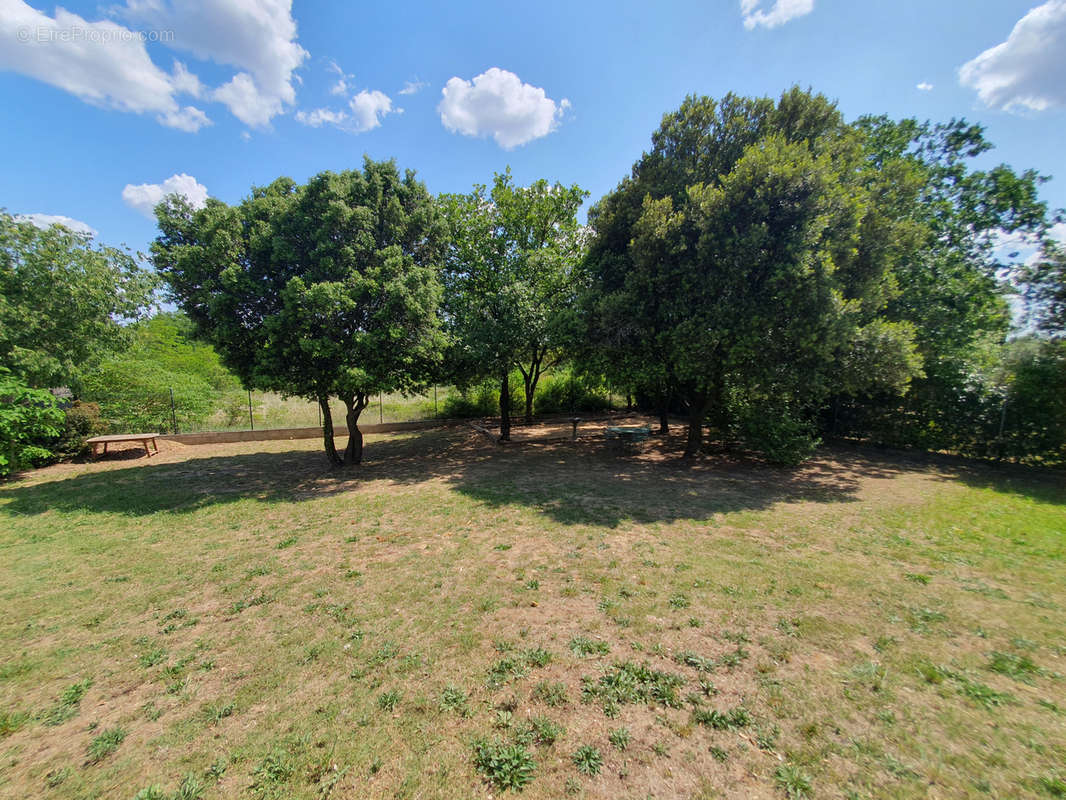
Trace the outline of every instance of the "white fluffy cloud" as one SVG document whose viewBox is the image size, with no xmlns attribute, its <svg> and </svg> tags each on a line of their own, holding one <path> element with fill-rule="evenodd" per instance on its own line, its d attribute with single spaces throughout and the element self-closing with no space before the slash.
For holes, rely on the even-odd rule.
<svg viewBox="0 0 1066 800">
<path fill-rule="evenodd" d="M 0 0 L 0 69 L 12 70 L 62 89 L 93 105 L 135 113 L 153 113 L 161 124 L 192 132 L 211 123 L 204 112 L 192 106 L 181 106 L 176 97 L 182 93 L 196 95 L 194 89 L 199 84 L 182 64 L 175 62 L 173 73 L 166 73 L 152 62 L 145 47 L 145 36 L 111 21 L 90 22 L 59 7 L 51 18 L 19 0 Z"/>
<path fill-rule="evenodd" d="M 962 84 L 976 91 L 981 101 L 990 107 L 1009 111 L 1016 110 L 1040 111 L 1066 106 L 1066 37 L 1066 0 L 1050 0 L 1031 10 L 1017 22 L 1006 41 L 986 50 L 960 68 L 959 75 Z"/>
<path fill-rule="evenodd" d="M 934 85 L 928 82 L 923 82 L 917 83 L 916 87 L 918 90 L 927 92 L 934 90 Z"/>
<path fill-rule="evenodd" d="M 54 225 L 61 225 L 76 233 L 83 233 L 93 236 L 97 236 L 97 231 L 86 223 L 63 215 L 54 215 L 38 213 L 15 215 L 15 220 L 29 222 L 41 229 L 45 229 Z"/>
<path fill-rule="evenodd" d="M 221 102 L 242 122 L 260 128 L 295 102 L 296 71 L 309 55 L 298 43 L 296 25 L 291 12 L 291 0 L 131 0 L 106 10 L 115 20 L 88 21 L 59 7 L 52 18 L 19 0 L 0 0 L 0 69 L 11 69 L 64 90 L 92 104 L 134 113 L 154 113 L 160 124 L 191 132 L 211 123 L 203 109 L 180 103 L 177 98 L 182 95 Z M 154 63 L 145 48 L 147 41 L 237 70 L 220 86 L 209 91 L 185 65 L 177 61 L 169 73 Z"/>
<path fill-rule="evenodd" d="M 167 196 L 173 194 L 183 195 L 194 208 L 202 208 L 205 204 L 209 191 L 191 175 L 182 173 L 171 176 L 161 183 L 155 184 L 127 184 L 122 192 L 123 201 L 129 206 L 149 218 L 154 220 L 154 207 Z"/>
<path fill-rule="evenodd" d="M 745 28 L 751 30 L 758 26 L 769 28 L 777 27 L 797 18 L 811 13 L 814 8 L 814 0 L 775 0 L 769 10 L 762 10 L 763 0 L 740 0 L 741 11 Z"/>
<path fill-rule="evenodd" d="M 356 132 L 368 131 L 379 126 L 383 117 L 394 112 L 391 99 L 379 90 L 369 91 L 363 90 L 351 98 L 350 105 L 353 126 Z"/>
<path fill-rule="evenodd" d="M 442 91 L 442 99 L 438 107 L 442 123 L 449 131 L 469 136 L 491 136 L 503 149 L 511 149 L 548 134 L 557 128 L 563 114 L 570 104 L 566 99 L 556 102 L 548 97 L 544 89 L 523 83 L 514 73 L 494 67 L 468 81 L 455 76 L 449 79 Z"/>
<path fill-rule="evenodd" d="M 320 108 L 309 111 L 298 111 L 294 118 L 302 124 L 317 128 L 328 124 L 349 132 L 360 133 L 379 127 L 383 118 L 391 113 L 402 113 L 402 109 L 394 108 L 391 98 L 377 90 L 363 90 L 350 98 L 349 111 Z"/>
<path fill-rule="evenodd" d="M 295 101 L 294 73 L 309 55 L 297 42 L 297 27 L 292 15 L 291 0 L 133 0 L 127 0 L 127 5 L 117 13 L 125 19 L 156 28 L 174 31 L 174 40 L 167 45 L 200 58 L 241 70 L 213 93 L 213 99 L 226 104 L 237 118 L 254 127 L 263 127 L 285 107 Z"/>
</svg>

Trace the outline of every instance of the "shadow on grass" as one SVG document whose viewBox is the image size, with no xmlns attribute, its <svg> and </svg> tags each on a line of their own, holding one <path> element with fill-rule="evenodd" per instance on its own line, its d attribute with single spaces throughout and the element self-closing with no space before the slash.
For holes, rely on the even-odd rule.
<svg viewBox="0 0 1066 800">
<path fill-rule="evenodd" d="M 800 468 L 779 468 L 728 455 L 711 456 L 691 465 L 677 458 L 681 439 L 660 440 L 642 457 L 620 457 L 607 451 L 598 439 L 570 442 L 524 443 L 496 449 L 463 427 L 369 442 L 363 464 L 351 470 L 330 471 L 321 452 L 309 449 L 196 458 L 192 447 L 189 458 L 176 462 L 147 462 L 26 485 L 15 484 L 0 491 L 5 513 L 31 515 L 49 511 L 114 513 L 126 515 L 181 514 L 216 505 L 250 499 L 266 502 L 298 502 L 365 490 L 372 481 L 411 485 L 439 479 L 463 495 L 491 507 L 527 506 L 563 524 L 591 524 L 613 527 L 624 521 L 649 522 L 708 518 L 718 513 L 765 509 L 777 503 L 802 501 L 828 503 L 854 501 L 862 481 L 924 468 L 919 460 L 895 458 L 860 448 L 831 448 Z M 995 486 L 995 473 L 976 468 L 967 483 L 983 474 Z"/>
</svg>

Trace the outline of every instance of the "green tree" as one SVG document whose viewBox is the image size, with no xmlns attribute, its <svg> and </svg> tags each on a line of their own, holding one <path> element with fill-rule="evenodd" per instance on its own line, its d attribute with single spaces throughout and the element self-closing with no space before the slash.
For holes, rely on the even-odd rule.
<svg viewBox="0 0 1066 800">
<path fill-rule="evenodd" d="M 510 372 L 517 368 L 523 377 L 526 423 L 532 422 L 533 400 L 540 377 L 558 358 L 564 336 L 564 326 L 578 292 L 574 272 L 584 253 L 584 231 L 575 217 L 587 193 L 575 185 L 570 187 L 539 180 L 527 187 L 515 186 L 510 172 L 495 175 L 491 192 L 479 184 L 470 194 L 441 197 L 451 237 L 444 270 L 446 309 L 456 344 L 451 361 L 459 378 L 494 377 L 500 382 L 501 440 L 510 439 Z"/>
<path fill-rule="evenodd" d="M 410 170 L 401 176 L 394 162 L 366 161 L 362 170 L 318 174 L 303 186 L 285 177 L 258 189 L 236 207 L 211 198 L 203 209 L 194 212 L 181 198 L 171 197 L 156 209 L 161 233 L 151 248 L 155 264 L 171 285 L 174 298 L 245 386 L 318 401 L 322 412 L 325 450 L 332 465 L 359 463 L 364 444 L 357 420 L 376 392 L 415 391 L 434 376 L 444 344 L 437 311 L 441 292 L 437 276 L 441 264 L 443 226 L 434 200 Z M 334 395 L 345 404 L 349 441 L 342 457 L 336 450 L 329 398 Z"/>
<path fill-rule="evenodd" d="M 825 97 L 793 89 L 777 101 L 726 96 L 721 102 L 690 96 L 677 112 L 665 115 L 651 148 L 633 168 L 633 174 L 589 213 L 595 235 L 587 262 L 592 289 L 585 307 L 591 338 L 622 383 L 682 399 L 690 414 L 686 456 L 699 451 L 705 418 L 726 430 L 738 427 L 741 409 L 755 409 L 755 418 L 787 417 L 798 424 L 775 426 L 790 436 L 800 427 L 798 417 L 811 412 L 829 392 L 837 364 L 864 336 L 865 327 L 875 323 L 902 369 L 894 383 L 905 386 L 915 368 L 908 328 L 891 326 L 879 316 L 889 290 L 890 250 L 873 239 L 863 240 L 864 226 L 874 226 L 875 180 L 864 167 L 860 140 Z"/>
<path fill-rule="evenodd" d="M 195 376 L 209 385 L 213 390 L 222 392 L 240 389 L 239 379 L 222 364 L 218 354 L 211 345 L 196 338 L 195 327 L 189 318 L 182 312 L 163 312 L 131 326 L 132 343 L 124 355 L 141 360 L 152 361 L 170 372 Z"/>
<path fill-rule="evenodd" d="M 92 237 L 55 225 L 43 230 L 0 211 L 0 364 L 25 380 L 31 386 L 48 388 L 72 383 L 75 390 L 79 376 L 107 354 L 128 345 L 129 333 L 125 324 L 143 315 L 152 298 L 156 280 L 130 253 L 94 243 Z"/>
<path fill-rule="evenodd" d="M 1061 243 L 1046 242 L 1037 260 L 1031 265 L 1027 265 L 1021 272 L 1021 279 L 1030 310 L 1030 315 L 1038 330 L 1054 338 L 1066 337 L 1066 248 Z"/>
<path fill-rule="evenodd" d="M 893 321 L 912 325 L 923 369 L 901 401 L 895 394 L 844 387 L 846 397 L 834 399 L 834 409 L 843 401 L 847 407 L 851 432 L 889 442 L 938 449 L 975 450 L 974 432 L 989 430 L 981 421 L 988 405 L 999 406 L 994 397 L 983 398 L 984 376 L 994 369 L 1011 326 L 1010 287 L 1003 277 L 1014 269 L 1001 244 L 1004 233 L 1043 242 L 1048 229 L 1047 207 L 1039 198 L 1039 186 L 1047 179 L 1031 170 L 1017 172 L 1002 163 L 987 169 L 974 169 L 975 158 L 985 158 L 992 147 L 981 127 L 959 119 L 937 124 L 909 119 L 895 121 L 882 117 L 864 117 L 857 122 L 869 166 L 881 174 L 901 176 L 886 184 L 881 210 L 908 234 L 894 238 L 893 288 L 884 312 Z"/>
</svg>

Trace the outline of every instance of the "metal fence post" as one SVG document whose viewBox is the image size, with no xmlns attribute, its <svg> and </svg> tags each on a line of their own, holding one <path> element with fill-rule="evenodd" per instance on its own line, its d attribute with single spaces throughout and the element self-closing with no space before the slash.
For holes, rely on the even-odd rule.
<svg viewBox="0 0 1066 800">
<path fill-rule="evenodd" d="M 176 434 L 178 433 L 178 428 L 176 418 L 176 412 L 174 394 L 172 386 L 169 391 L 170 391 L 170 399 L 172 414 L 172 421 L 173 433 Z"/>
<path fill-rule="evenodd" d="M 433 388 L 434 402 L 434 415 L 435 417 L 439 416 L 438 408 L 437 395 L 437 387 L 435 384 Z"/>
<path fill-rule="evenodd" d="M 383 424 L 383 393 L 379 391 L 379 423 Z"/>
<path fill-rule="evenodd" d="M 254 421 L 252 409 L 252 401 L 251 392 L 249 389 L 248 394 L 248 408 L 249 414 L 250 430 L 254 431 Z"/>
</svg>

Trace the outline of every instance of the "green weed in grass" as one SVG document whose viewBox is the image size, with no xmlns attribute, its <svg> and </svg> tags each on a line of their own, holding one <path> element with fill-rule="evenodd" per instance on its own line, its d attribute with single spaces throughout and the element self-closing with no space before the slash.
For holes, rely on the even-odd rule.
<svg viewBox="0 0 1066 800">
<path fill-rule="evenodd" d="M 534 699 L 538 700 L 551 707 L 555 707 L 563 705 L 567 702 L 567 695 L 565 683 L 557 682 L 542 681 L 534 687 L 533 694 Z"/>
<path fill-rule="evenodd" d="M 629 730 L 624 727 L 620 727 L 611 731 L 608 736 L 608 740 L 612 746 L 621 751 L 626 750 L 630 742 L 631 738 Z"/>
<path fill-rule="evenodd" d="M 45 777 L 45 784 L 50 788 L 55 788 L 61 785 L 69 778 L 73 770 L 69 767 L 63 767 L 61 768 L 52 770 L 47 773 Z"/>
<path fill-rule="evenodd" d="M 657 703 L 674 708 L 680 708 L 682 704 L 679 692 L 685 681 L 681 676 L 655 670 L 645 663 L 639 665 L 631 661 L 616 663 L 597 679 L 586 676 L 582 678 L 582 698 L 584 702 L 602 701 L 606 704 L 652 704 Z"/>
<path fill-rule="evenodd" d="M 692 711 L 692 723 L 718 730 L 733 730 L 748 726 L 752 720 L 750 712 L 743 706 L 739 706 L 724 712 L 713 709 L 705 709 L 699 708 Z"/>
<path fill-rule="evenodd" d="M 214 703 L 206 705 L 203 710 L 204 716 L 210 724 L 218 724 L 224 719 L 230 716 L 234 713 L 235 707 L 234 703 Z"/>
<path fill-rule="evenodd" d="M 565 728 L 546 716 L 535 716 L 515 730 L 514 737 L 516 743 L 527 746 L 535 744 L 546 746 L 551 746 L 565 734 Z"/>
<path fill-rule="evenodd" d="M 473 744 L 475 769 L 491 784 L 498 789 L 520 791 L 533 780 L 536 767 L 536 762 L 526 747 L 519 744 L 508 744 L 497 741 L 487 742 L 479 739 Z"/>
<path fill-rule="evenodd" d="M 572 756 L 572 760 L 579 772 L 588 776 L 595 776 L 601 771 L 603 764 L 603 759 L 602 755 L 598 749 L 589 745 L 584 745 L 574 752 Z"/>
<path fill-rule="evenodd" d="M 606 655 L 610 649 L 608 643 L 600 640 L 594 640 L 584 636 L 574 636 L 570 641 L 568 645 L 569 649 L 576 655 L 580 656 L 599 655 Z"/>
<path fill-rule="evenodd" d="M 802 800 L 811 796 L 812 787 L 810 777 L 800 768 L 793 764 L 779 765 L 774 774 L 774 779 L 776 783 L 785 793 L 790 800 Z"/>
<path fill-rule="evenodd" d="M 82 699 L 93 682 L 91 678 L 86 678 L 67 687 L 61 694 L 57 701 L 43 716 L 44 724 L 50 726 L 57 726 L 74 717 L 77 713 Z"/>
<path fill-rule="evenodd" d="M 92 764 L 97 764 L 115 752 L 127 736 L 126 730 L 120 727 L 114 727 L 105 730 L 91 740 L 87 749 L 87 763 Z"/>
<path fill-rule="evenodd" d="M 673 609 L 682 609 L 690 607 L 690 602 L 686 595 L 679 593 L 670 597 L 669 604 Z"/>
<path fill-rule="evenodd" d="M 286 786 L 296 773 L 296 766 L 292 756 L 288 750 L 280 747 L 274 749 L 264 757 L 252 772 L 253 782 L 250 787 L 253 796 L 263 800 L 288 797 L 291 795 Z"/>
<path fill-rule="evenodd" d="M 0 711 L 0 739 L 12 734 L 21 728 L 30 718 L 29 712 L 22 712 Z"/>
<path fill-rule="evenodd" d="M 540 647 L 527 649 L 522 652 L 522 657 L 530 667 L 543 668 L 552 662 L 552 654 L 545 649 Z"/>
<path fill-rule="evenodd" d="M 386 712 L 392 712 L 397 706 L 402 696 L 401 692 L 397 690 L 393 690 L 380 694 L 377 700 L 377 704 L 380 709 Z"/>
<path fill-rule="evenodd" d="M 467 694 L 460 688 L 453 686 L 448 686 L 443 689 L 441 696 L 440 705 L 440 710 L 454 712 L 464 717 L 469 717 L 471 713 L 469 708 Z"/>
<path fill-rule="evenodd" d="M 997 651 L 993 651 L 989 656 L 988 670 L 1008 676 L 1015 680 L 1026 683 L 1032 683 L 1035 676 L 1042 675 L 1043 671 L 1028 655 Z"/>
<path fill-rule="evenodd" d="M 138 657 L 138 663 L 145 668 L 150 668 L 163 662 L 167 656 L 167 651 L 164 647 L 155 646 L 141 653 Z"/>
</svg>

